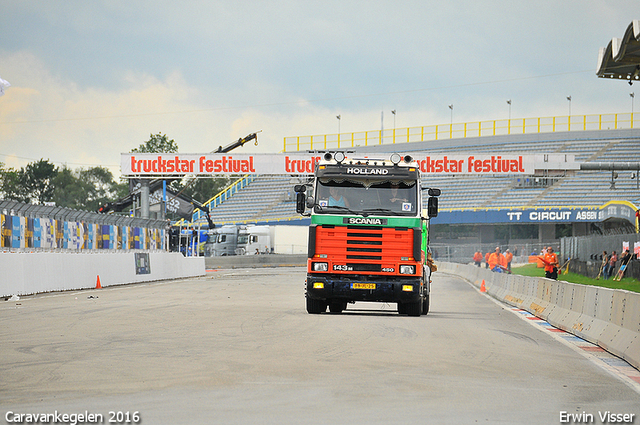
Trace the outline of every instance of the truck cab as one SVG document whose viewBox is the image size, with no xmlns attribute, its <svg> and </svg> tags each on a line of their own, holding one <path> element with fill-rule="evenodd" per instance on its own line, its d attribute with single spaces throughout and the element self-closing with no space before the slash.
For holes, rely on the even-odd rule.
<svg viewBox="0 0 640 425">
<path fill-rule="evenodd" d="M 296 186 L 298 211 L 304 215 L 308 208 L 310 217 L 306 290 L 306 306 L 309 314 L 324 313 L 328 307 L 332 313 L 342 312 L 350 302 L 363 301 L 397 303 L 399 313 L 417 316 L 429 313 L 431 269 L 427 265 L 429 217 L 437 215 L 437 189 L 430 189 L 429 209 L 422 211 L 422 191 L 419 167 L 410 156 L 394 154 L 388 159 L 360 158 L 346 158 L 342 152 L 324 154 L 324 159 L 317 163 L 312 187 Z"/>
<path fill-rule="evenodd" d="M 226 256 L 235 255 L 235 251 L 237 247 L 238 239 L 238 227 L 235 225 L 225 225 L 217 229 L 216 228 L 215 240 L 213 241 L 213 256 Z"/>
<path fill-rule="evenodd" d="M 273 249 L 273 229 L 269 226 L 260 226 L 251 225 L 244 227 L 240 227 L 236 252 L 239 255 L 247 255 L 270 254 Z"/>
</svg>

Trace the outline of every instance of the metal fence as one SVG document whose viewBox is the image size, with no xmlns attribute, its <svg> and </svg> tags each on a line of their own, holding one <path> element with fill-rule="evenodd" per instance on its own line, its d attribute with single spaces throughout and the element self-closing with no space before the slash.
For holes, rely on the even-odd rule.
<svg viewBox="0 0 640 425">
<path fill-rule="evenodd" d="M 113 214 L 101 214 L 61 207 L 29 204 L 6 200 L 0 200 L 0 247 L 3 251 L 38 250 L 119 250 L 131 249 L 165 250 L 167 246 L 167 235 L 168 221 L 143 219 Z"/>
<path fill-rule="evenodd" d="M 560 242 L 560 256 L 563 261 L 571 260 L 569 265 L 570 271 L 575 272 L 590 277 L 596 277 L 601 274 L 602 256 L 604 250 L 610 255 L 614 250 L 619 256 L 627 246 L 633 255 L 636 246 L 640 246 L 640 234 L 636 233 L 618 235 L 573 237 L 562 238 Z M 634 256 L 625 275 L 640 279 L 640 261 Z M 615 270 L 617 270 L 620 264 L 619 261 Z"/>
<path fill-rule="evenodd" d="M 484 260 L 486 252 L 490 253 L 494 252 L 496 247 L 499 246 L 504 254 L 508 248 L 514 255 L 513 263 L 527 263 L 530 255 L 539 255 L 544 247 L 551 246 L 557 247 L 558 243 L 523 241 L 515 241 L 508 244 L 495 243 L 489 244 L 469 244 L 463 243 L 459 244 L 447 243 L 431 243 L 430 246 L 434 259 L 449 262 L 466 264 L 473 263 L 473 256 L 476 251 L 481 251 Z"/>
<path fill-rule="evenodd" d="M 628 113 L 610 113 L 612 114 L 580 115 L 507 119 L 475 122 L 442 124 L 418 127 L 385 129 L 356 132 L 319 135 L 286 137 L 284 141 L 284 152 L 307 150 L 323 150 L 353 147 L 416 142 L 434 140 L 503 135 L 578 131 L 639 128 L 640 124 L 640 114 Z"/>
</svg>

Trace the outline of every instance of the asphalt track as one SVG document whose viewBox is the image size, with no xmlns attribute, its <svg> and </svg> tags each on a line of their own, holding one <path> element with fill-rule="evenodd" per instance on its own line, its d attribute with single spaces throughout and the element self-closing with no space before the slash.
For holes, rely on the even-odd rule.
<svg viewBox="0 0 640 425">
<path fill-rule="evenodd" d="M 217 270 L 202 278 L 36 296 L 0 304 L 0 410 L 3 422 L 16 423 L 9 414 L 45 413 L 72 414 L 85 412 L 104 415 L 102 423 L 109 423 L 109 412 L 138 413 L 142 424 L 473 424 L 477 423 L 528 424 L 579 423 L 562 421 L 562 414 L 593 415 L 591 423 L 602 424 L 598 413 L 633 414 L 633 423 L 640 423 L 640 394 L 636 388 L 539 327 L 524 321 L 508 307 L 499 305 L 461 279 L 440 273 L 434 274 L 430 315 L 417 318 L 397 315 L 396 305 L 357 303 L 341 314 L 308 315 L 304 308 L 304 268 L 295 267 Z"/>
</svg>

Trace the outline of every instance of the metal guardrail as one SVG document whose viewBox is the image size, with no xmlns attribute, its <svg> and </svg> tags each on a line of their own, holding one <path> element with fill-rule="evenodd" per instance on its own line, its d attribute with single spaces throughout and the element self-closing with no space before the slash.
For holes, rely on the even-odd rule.
<svg viewBox="0 0 640 425">
<path fill-rule="evenodd" d="M 284 152 L 289 152 L 305 150 L 321 150 L 378 145 L 448 139 L 518 134 L 526 134 L 613 129 L 627 129 L 640 127 L 640 114 L 628 113 L 615 113 L 611 114 L 587 115 L 575 115 L 552 117 L 522 118 L 459 123 L 441 124 L 427 126 L 376 130 L 347 133 L 305 136 L 284 137 Z"/>
<path fill-rule="evenodd" d="M 0 247 L 3 252 L 20 252 L 24 250 L 31 252 L 46 250 L 66 251 L 121 250 L 135 249 L 164 250 L 166 246 L 166 231 L 169 222 L 163 220 L 145 219 L 113 214 L 103 214 L 54 206 L 27 204 L 10 200 L 0 200 Z"/>
<path fill-rule="evenodd" d="M 78 210 L 70 208 L 54 206 L 27 204 L 10 200 L 0 200 L 0 213 L 7 215 L 15 215 L 30 218 L 48 218 L 58 220 L 80 222 L 88 222 L 96 224 L 151 228 L 164 229 L 168 227 L 167 221 L 154 219 L 145 219 L 115 214 L 100 214 L 95 212 Z"/>
</svg>

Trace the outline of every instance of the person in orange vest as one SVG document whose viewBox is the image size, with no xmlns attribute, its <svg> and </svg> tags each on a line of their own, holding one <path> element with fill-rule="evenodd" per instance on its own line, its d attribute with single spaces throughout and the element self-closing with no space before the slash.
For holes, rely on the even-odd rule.
<svg viewBox="0 0 640 425">
<path fill-rule="evenodd" d="M 507 249 L 504 254 L 507 264 L 506 268 L 507 266 L 508 271 L 511 271 L 511 263 L 513 258 L 513 254 L 511 253 L 509 249 Z"/>
<path fill-rule="evenodd" d="M 558 265 L 559 265 L 557 256 L 554 252 L 552 247 L 548 247 L 546 253 L 544 254 L 543 261 L 545 264 L 545 277 L 552 279 L 557 280 L 558 274 Z"/>
<path fill-rule="evenodd" d="M 474 261 L 476 266 L 480 268 L 481 264 L 483 257 L 480 251 L 476 251 L 473 257 L 473 261 Z"/>
<path fill-rule="evenodd" d="M 492 253 L 488 252 L 485 255 L 485 267 L 488 268 L 489 268 L 489 258 L 491 254 Z"/>
<path fill-rule="evenodd" d="M 495 252 L 490 255 L 488 261 L 490 269 L 495 272 L 502 272 L 507 271 L 507 264 L 506 259 L 502 253 L 500 247 L 496 247 Z"/>
</svg>

